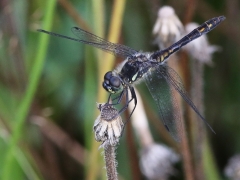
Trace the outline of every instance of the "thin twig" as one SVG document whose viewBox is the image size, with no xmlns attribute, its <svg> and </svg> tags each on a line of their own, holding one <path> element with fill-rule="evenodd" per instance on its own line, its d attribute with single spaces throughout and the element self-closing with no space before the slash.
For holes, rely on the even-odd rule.
<svg viewBox="0 0 240 180">
<path fill-rule="evenodd" d="M 59 4 L 63 7 L 70 17 L 72 17 L 75 22 L 82 28 L 87 31 L 92 32 L 91 29 L 85 21 L 79 14 L 72 4 L 69 1 L 65 0 L 58 0 Z"/>
<path fill-rule="evenodd" d="M 85 156 L 87 156 L 87 152 L 84 149 L 78 142 L 74 140 L 65 132 L 51 121 L 39 116 L 34 116 L 32 119 L 32 123 L 36 124 L 40 129 L 44 136 L 48 139 L 60 149 L 66 152 L 66 153 L 80 164 L 84 165 L 85 163 L 84 155 Z"/>
<path fill-rule="evenodd" d="M 185 3 L 186 7 L 185 14 L 183 22 L 184 25 L 190 22 L 192 19 L 195 13 L 197 5 L 197 0 L 187 0 L 186 5 Z"/>
</svg>

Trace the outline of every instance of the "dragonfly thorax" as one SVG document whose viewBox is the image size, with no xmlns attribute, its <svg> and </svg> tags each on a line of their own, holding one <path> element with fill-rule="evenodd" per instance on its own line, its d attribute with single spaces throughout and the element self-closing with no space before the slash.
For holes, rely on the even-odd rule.
<svg viewBox="0 0 240 180">
<path fill-rule="evenodd" d="M 142 77 L 151 67 L 151 63 L 148 58 L 148 57 L 143 54 L 142 54 L 138 56 L 133 57 L 135 58 L 134 59 L 130 59 L 125 63 L 120 72 L 119 75 L 122 79 L 125 84 L 132 84 L 136 82 L 141 79 L 142 79 Z"/>
<path fill-rule="evenodd" d="M 104 82 L 102 84 L 103 88 L 110 93 L 113 94 L 121 92 L 123 89 L 122 82 L 119 76 L 113 74 L 112 71 L 107 72 L 104 76 Z"/>
</svg>

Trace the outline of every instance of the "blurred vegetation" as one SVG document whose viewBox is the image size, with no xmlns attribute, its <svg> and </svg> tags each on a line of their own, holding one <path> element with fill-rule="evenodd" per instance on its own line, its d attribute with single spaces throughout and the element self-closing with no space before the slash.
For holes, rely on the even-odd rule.
<svg viewBox="0 0 240 180">
<path fill-rule="evenodd" d="M 192 21 L 202 23 L 211 18 L 221 15 L 225 15 L 227 19 L 219 26 L 207 35 L 211 44 L 221 45 L 222 51 L 214 54 L 213 66 L 205 68 L 204 86 L 205 98 L 205 117 L 216 132 L 216 135 L 207 130 L 209 143 L 211 150 L 206 150 L 207 160 L 216 165 L 216 169 L 208 165 L 207 173 L 211 175 L 213 170 L 222 179 L 226 179 L 223 172 L 230 157 L 240 152 L 240 118 L 240 54 L 238 49 L 240 45 L 240 3 L 236 0 L 203 1 L 191 0 L 184 1 L 164 0 L 131 0 L 127 1 L 81 0 L 23 0 L 19 1 L 1 0 L 0 5 L 0 142 L 0 179 L 59 179 L 106 179 L 101 153 L 98 149 L 99 143 L 95 142 L 92 126 L 98 114 L 95 102 L 106 102 L 108 93 L 104 91 L 101 85 L 104 73 L 112 69 L 121 59 L 76 42 L 50 36 L 36 32 L 39 28 L 73 37 L 71 27 L 77 26 L 92 32 L 113 42 L 124 44 L 138 50 L 149 51 L 154 51 L 158 49 L 153 44 L 152 29 L 156 19 L 158 10 L 162 5 L 169 5 L 173 7 L 181 20 L 185 23 Z M 136 176 L 132 162 L 134 158 L 130 150 L 129 135 L 133 133 L 128 129 L 128 136 L 124 133 L 117 151 L 118 171 L 120 179 L 136 179 L 136 177 L 144 179 L 143 175 Z M 141 92 L 150 112 L 148 117 L 157 116 L 157 112 L 150 109 L 157 109 L 144 84 L 137 86 Z M 159 136 L 158 129 L 149 121 L 156 141 L 171 144 Z M 173 179 L 184 179 L 182 174 L 183 169 L 180 164 L 178 170 L 180 175 Z"/>
</svg>

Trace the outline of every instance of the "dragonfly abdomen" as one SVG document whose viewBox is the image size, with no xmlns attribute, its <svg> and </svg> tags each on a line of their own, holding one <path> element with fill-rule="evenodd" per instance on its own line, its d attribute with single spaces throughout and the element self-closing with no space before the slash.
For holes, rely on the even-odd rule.
<svg viewBox="0 0 240 180">
<path fill-rule="evenodd" d="M 173 44 L 173 45 L 166 49 L 169 53 L 169 55 L 173 54 L 174 53 L 180 49 L 180 48 L 197 38 L 198 38 L 203 35 L 209 32 L 213 29 L 225 19 L 225 17 L 223 16 L 218 16 L 220 17 L 216 17 L 209 20 L 204 23 L 197 28 L 195 29 L 187 35 L 177 42 Z"/>
<path fill-rule="evenodd" d="M 184 37 L 169 47 L 163 50 L 155 52 L 151 57 L 152 59 L 156 59 L 158 62 L 162 62 L 168 58 L 169 56 L 177 51 L 182 47 L 195 39 L 207 33 L 213 29 L 225 19 L 225 17 L 223 16 L 218 16 L 220 17 L 216 17 L 209 20 L 204 23 Z"/>
<path fill-rule="evenodd" d="M 183 40 L 182 45 L 183 46 L 189 42 L 201 36 L 202 35 L 207 33 L 213 29 L 225 19 L 225 17 L 223 16 L 218 16 L 220 17 L 216 17 L 209 20 L 204 23 L 197 28 L 195 29 L 184 38 L 181 40 Z M 189 39 L 185 41 L 187 42 L 185 42 L 184 39 Z"/>
</svg>

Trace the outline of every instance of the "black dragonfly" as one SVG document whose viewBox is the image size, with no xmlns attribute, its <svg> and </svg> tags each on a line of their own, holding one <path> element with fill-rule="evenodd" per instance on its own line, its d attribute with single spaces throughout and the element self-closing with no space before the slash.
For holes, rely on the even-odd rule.
<svg viewBox="0 0 240 180">
<path fill-rule="evenodd" d="M 202 24 L 180 40 L 164 50 L 160 50 L 152 53 L 138 51 L 124 45 L 112 43 L 84 30 L 74 26 L 71 30 L 79 39 L 77 39 L 47 31 L 40 29 L 37 31 L 51 35 L 76 41 L 93 46 L 107 52 L 115 55 L 124 57 L 125 61 L 121 68 L 117 68 L 116 70 L 107 72 L 104 77 L 104 80 L 102 84 L 103 88 L 110 93 L 107 104 L 110 104 L 111 94 L 119 94 L 113 100 L 117 101 L 113 105 L 119 104 L 125 95 L 126 103 L 123 108 L 119 112 L 119 114 L 126 110 L 130 102 L 134 101 L 134 107 L 130 115 L 134 112 L 137 104 L 137 99 L 133 85 L 140 80 L 144 79 L 151 94 L 156 103 L 163 123 L 172 136 L 176 141 L 180 141 L 181 137 L 181 117 L 174 96 L 170 94 L 174 88 L 191 107 L 209 128 L 215 133 L 211 127 L 200 113 L 197 108 L 188 96 L 180 77 L 178 75 L 174 70 L 166 65 L 166 61 L 169 56 L 179 50 L 183 46 L 209 32 L 222 22 L 225 18 L 224 16 L 220 16 L 211 19 Z M 129 98 L 129 91 L 131 94 L 131 98 Z"/>
</svg>

